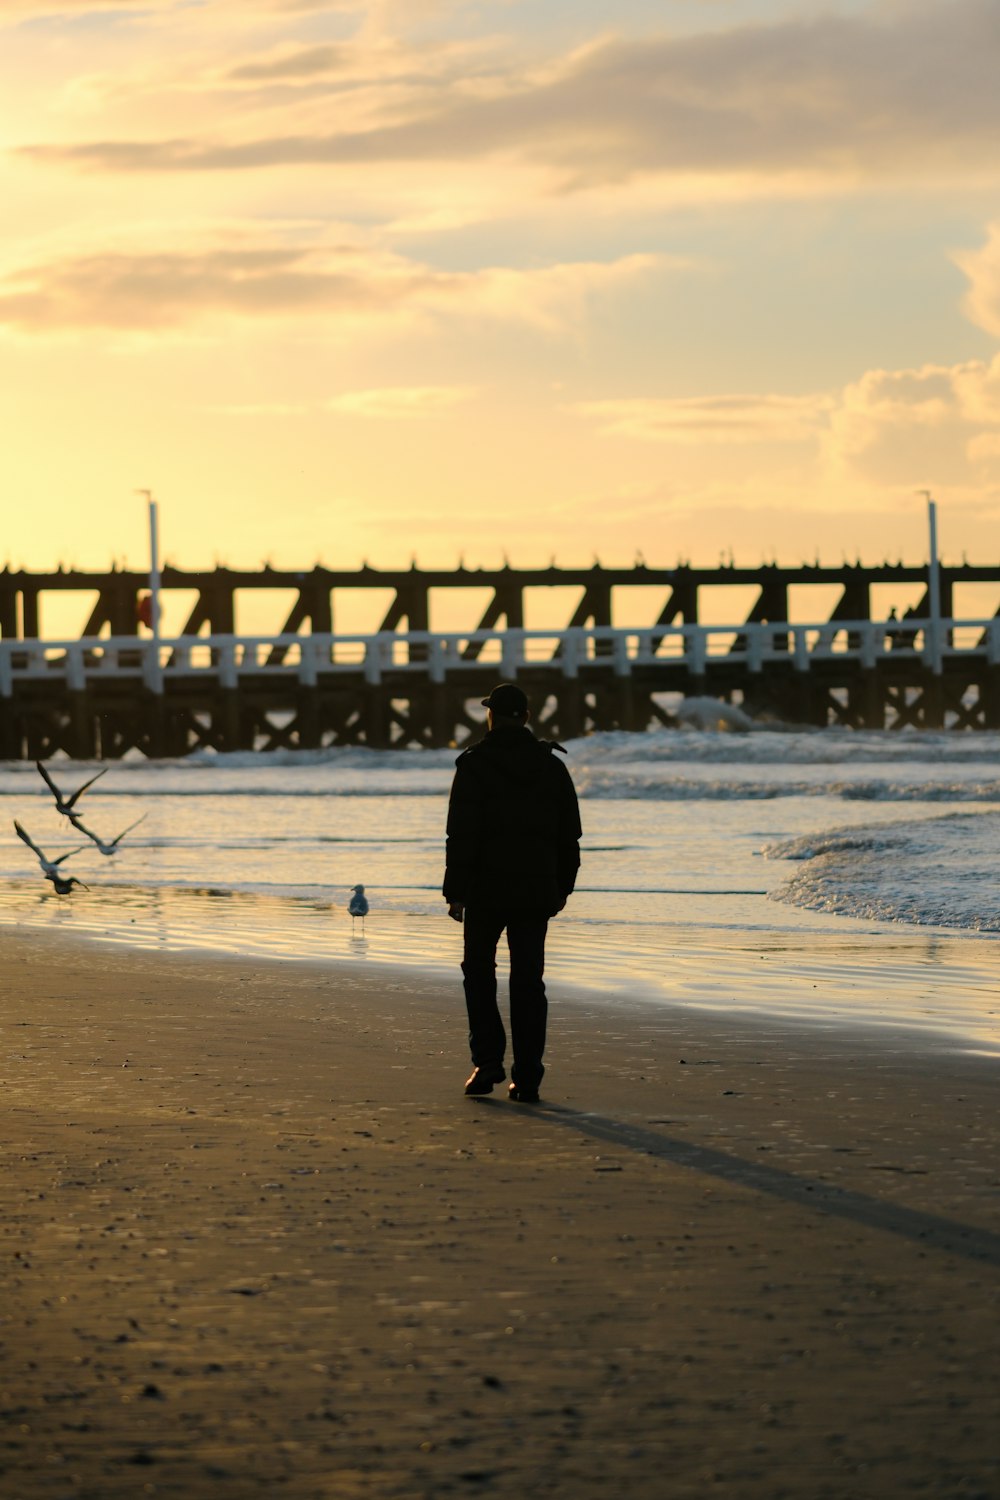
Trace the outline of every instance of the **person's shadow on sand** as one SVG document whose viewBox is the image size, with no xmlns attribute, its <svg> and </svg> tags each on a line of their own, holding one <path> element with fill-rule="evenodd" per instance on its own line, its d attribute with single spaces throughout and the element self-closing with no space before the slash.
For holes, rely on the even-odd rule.
<svg viewBox="0 0 1000 1500">
<path fill-rule="evenodd" d="M 1000 1267 L 1000 1236 L 992 1231 L 876 1198 L 862 1192 L 803 1177 L 767 1164 L 754 1162 L 726 1152 L 600 1115 L 541 1101 L 529 1110 L 508 1108 L 503 1101 L 486 1097 L 474 1102 L 500 1110 L 509 1118 L 531 1119 L 565 1127 L 602 1142 L 666 1160 L 678 1166 L 692 1169 L 747 1189 L 766 1193 L 804 1207 L 915 1241 L 925 1247 Z"/>
</svg>

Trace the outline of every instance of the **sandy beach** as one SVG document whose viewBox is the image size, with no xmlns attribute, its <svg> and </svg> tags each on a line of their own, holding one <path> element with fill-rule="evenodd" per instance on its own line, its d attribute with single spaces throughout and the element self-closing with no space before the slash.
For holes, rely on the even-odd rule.
<svg viewBox="0 0 1000 1500">
<path fill-rule="evenodd" d="M 0 1332 L 0 1491 L 12 1499 L 108 1500 L 120 1496 L 434 1497 L 452 1495 L 819 1497 L 1000 1495 L 1000 1173 L 996 1059 L 928 1034 L 786 1023 L 555 995 L 545 1102 L 537 1108 L 461 1097 L 467 1062 L 460 985 L 439 978 L 274 961 L 151 954 L 7 931 L 0 987 L 5 1165 L 0 1223 L 5 1293 Z"/>
</svg>

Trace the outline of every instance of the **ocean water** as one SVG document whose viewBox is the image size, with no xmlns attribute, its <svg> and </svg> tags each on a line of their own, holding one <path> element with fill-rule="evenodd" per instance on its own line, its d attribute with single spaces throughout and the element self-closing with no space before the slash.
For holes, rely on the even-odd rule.
<svg viewBox="0 0 1000 1500">
<path fill-rule="evenodd" d="M 917 1026 L 995 1046 L 1000 1039 L 994 996 L 1000 860 L 1000 735 L 771 730 L 742 734 L 663 730 L 642 735 L 600 734 L 569 744 L 567 761 L 580 793 L 585 838 L 578 891 L 551 930 L 548 973 L 553 983 L 647 1001 L 769 1011 L 831 1024 L 846 1015 L 875 1024 Z M 338 750 L 117 761 L 78 804 L 87 826 L 108 840 L 141 815 L 144 820 L 109 858 L 74 833 L 31 764 L 0 764 L 0 926 L 41 928 L 165 951 L 204 948 L 268 957 L 421 967 L 455 975 L 462 940 L 440 897 L 444 825 L 455 752 Z M 14 833 L 16 818 L 50 858 L 76 849 L 60 868 L 87 883 L 61 898 L 42 877 L 36 858 Z M 96 768 L 59 759 L 49 766 L 60 787 L 72 791 Z M 364 883 L 373 909 L 363 928 L 346 913 L 351 887 Z"/>
</svg>

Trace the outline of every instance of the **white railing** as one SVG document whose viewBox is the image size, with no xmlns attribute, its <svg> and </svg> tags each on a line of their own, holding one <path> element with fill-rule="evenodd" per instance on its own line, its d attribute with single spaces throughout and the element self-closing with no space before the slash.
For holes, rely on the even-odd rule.
<svg viewBox="0 0 1000 1500">
<path fill-rule="evenodd" d="M 855 659 L 865 669 L 900 658 L 900 652 L 939 672 L 944 654 L 1000 665 L 1000 619 L 941 620 L 937 640 L 931 622 L 829 622 L 818 624 L 663 625 L 642 629 L 599 628 L 478 630 L 472 631 L 254 636 L 218 635 L 161 639 L 158 645 L 149 637 L 96 637 L 71 640 L 0 640 L 0 697 L 11 697 L 18 681 L 62 679 L 68 690 L 82 690 L 92 681 L 110 678 L 138 680 L 157 693 L 169 681 L 214 679 L 221 688 L 235 688 L 247 676 L 293 679 L 305 687 L 317 684 L 320 674 L 361 674 L 368 684 L 378 684 L 387 673 L 413 673 L 438 683 L 489 664 L 500 679 L 514 679 L 520 670 L 549 663 L 571 680 L 589 663 L 609 664 L 615 676 L 628 677 L 635 668 L 666 663 L 684 665 L 697 677 L 714 661 L 744 662 L 751 673 L 763 672 L 768 663 L 789 663 L 803 673 L 820 661 Z"/>
</svg>

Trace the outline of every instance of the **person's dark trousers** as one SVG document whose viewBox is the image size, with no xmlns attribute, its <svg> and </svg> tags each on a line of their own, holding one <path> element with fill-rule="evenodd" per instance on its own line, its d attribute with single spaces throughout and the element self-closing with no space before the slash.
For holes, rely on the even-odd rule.
<svg viewBox="0 0 1000 1500">
<path fill-rule="evenodd" d="M 497 1002 L 496 949 L 505 927 L 510 957 L 510 1013 L 513 1062 L 511 1073 L 514 1083 L 526 1088 L 536 1088 L 542 1079 L 548 1003 L 543 980 L 545 942 L 548 918 L 532 913 L 516 913 L 498 909 L 466 909 L 464 919 L 464 959 L 462 967 L 470 1030 L 469 1037 L 472 1063 L 479 1068 L 501 1067 L 506 1047 L 506 1037 Z"/>
</svg>

